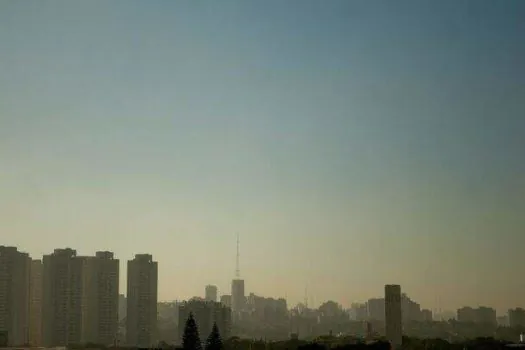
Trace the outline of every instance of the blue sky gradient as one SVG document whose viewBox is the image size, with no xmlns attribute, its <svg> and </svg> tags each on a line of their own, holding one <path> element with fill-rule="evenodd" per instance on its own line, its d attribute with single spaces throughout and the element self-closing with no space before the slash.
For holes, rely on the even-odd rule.
<svg viewBox="0 0 525 350">
<path fill-rule="evenodd" d="M 84 255 L 109 248 L 123 261 L 140 252 L 152 253 L 160 264 L 160 299 L 186 298 L 203 293 L 205 283 L 214 283 L 226 294 L 234 271 L 236 231 L 241 235 L 241 270 L 249 290 L 262 295 L 287 296 L 292 304 L 302 300 L 306 284 L 315 304 L 328 298 L 347 304 L 381 294 L 384 283 L 400 283 L 406 292 L 427 307 L 453 308 L 464 305 L 489 304 L 501 310 L 524 304 L 523 253 L 525 233 L 525 2 L 521 1 L 222 1 L 1 1 L 0 7 L 0 243 L 15 245 L 37 257 L 57 247 L 71 246 Z"/>
</svg>

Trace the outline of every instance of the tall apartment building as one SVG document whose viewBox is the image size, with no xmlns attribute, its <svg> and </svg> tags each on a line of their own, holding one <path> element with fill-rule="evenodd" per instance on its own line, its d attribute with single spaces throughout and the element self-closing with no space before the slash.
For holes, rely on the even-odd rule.
<svg viewBox="0 0 525 350">
<path fill-rule="evenodd" d="M 31 260 L 30 281 L 30 308 L 29 306 L 30 313 L 29 344 L 32 346 L 42 346 L 42 304 L 43 282 L 43 266 L 41 260 Z"/>
<path fill-rule="evenodd" d="M 458 322 L 471 323 L 477 322 L 476 321 L 476 311 L 474 308 L 470 307 L 463 307 L 457 310 L 457 318 Z"/>
<path fill-rule="evenodd" d="M 126 340 L 126 344 L 130 346 L 149 347 L 156 344 L 157 339 L 157 297 L 158 275 L 158 266 L 150 254 L 137 254 L 133 260 L 128 261 L 127 296 Z"/>
<path fill-rule="evenodd" d="M 383 298 L 372 298 L 374 299 L 369 299 L 367 302 L 367 308 L 368 320 L 371 321 L 384 321 L 385 319 L 385 299 Z"/>
<path fill-rule="evenodd" d="M 386 338 L 390 343 L 392 348 L 395 349 L 399 348 L 402 344 L 402 327 L 401 294 L 401 287 L 398 285 L 385 285 L 385 314 Z"/>
<path fill-rule="evenodd" d="M 510 327 L 525 327 L 525 310 L 522 308 L 517 308 L 515 309 L 511 309 L 508 311 L 508 315 L 509 323 Z"/>
<path fill-rule="evenodd" d="M 476 315 L 477 322 L 481 324 L 485 324 L 495 326 L 497 325 L 497 319 L 496 310 L 490 307 L 479 306 L 477 310 Z"/>
<path fill-rule="evenodd" d="M 30 301 L 29 291 L 30 279 L 31 259 L 27 253 L 19 252 L 16 247 L 12 247 L 0 246 L 0 332 L 7 332 L 7 341 L 8 345 L 20 346 L 29 343 L 29 328 L 30 324 L 29 309 Z"/>
<path fill-rule="evenodd" d="M 91 343 L 105 345 L 112 345 L 116 340 L 118 329 L 119 282 L 119 260 L 114 258 L 113 252 L 96 252 L 95 257 L 88 257 L 85 261 L 83 300 L 82 329 L 82 343 Z"/>
<path fill-rule="evenodd" d="M 47 346 L 64 346 L 74 344 L 93 343 L 107 345 L 113 344 L 118 328 L 118 297 L 119 263 L 110 252 L 97 252 L 95 256 L 78 256 L 75 250 L 68 248 L 64 249 L 55 249 L 54 253 L 43 257 L 42 328 L 42 345 Z"/>
<path fill-rule="evenodd" d="M 79 344 L 81 340 L 82 306 L 82 261 L 77 258 L 75 250 L 68 248 L 63 249 L 55 249 L 53 253 L 43 257 L 43 272 L 42 309 L 42 345 L 47 346 L 65 346 L 69 344 Z"/>
<path fill-rule="evenodd" d="M 211 285 L 207 285 L 205 288 L 205 299 L 206 301 L 210 301 L 217 302 L 218 295 L 218 291 L 217 286 Z"/>
<path fill-rule="evenodd" d="M 352 318 L 357 321 L 365 321 L 368 317 L 368 311 L 367 304 L 359 303 L 352 303 L 351 308 Z"/>
</svg>

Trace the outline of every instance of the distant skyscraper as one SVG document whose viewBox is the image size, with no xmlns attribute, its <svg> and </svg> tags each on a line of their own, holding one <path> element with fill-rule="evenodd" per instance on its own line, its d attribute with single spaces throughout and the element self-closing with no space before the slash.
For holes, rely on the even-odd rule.
<svg viewBox="0 0 525 350">
<path fill-rule="evenodd" d="M 32 260 L 31 265 L 30 292 L 30 317 L 29 340 L 30 345 L 34 347 L 42 345 L 42 308 L 43 278 L 42 280 L 43 266 L 41 260 Z"/>
<path fill-rule="evenodd" d="M 207 285 L 205 288 L 205 299 L 206 301 L 210 301 L 217 302 L 218 294 L 218 290 L 216 286 L 212 285 Z"/>
<path fill-rule="evenodd" d="M 29 342 L 30 313 L 29 309 L 30 301 L 29 291 L 30 283 L 30 279 L 31 259 L 27 253 L 19 252 L 16 247 L 12 247 L 0 246 L 0 331 L 7 331 L 8 345 L 21 346 Z"/>
<path fill-rule="evenodd" d="M 367 304 L 365 303 L 353 303 L 351 306 L 352 319 L 358 321 L 363 321 L 367 320 L 368 316 L 368 311 Z"/>
<path fill-rule="evenodd" d="M 152 256 L 147 254 L 137 254 L 134 260 L 128 261 L 127 302 L 126 343 L 130 346 L 135 346 L 144 348 L 156 345 L 157 339 L 157 298 L 158 276 L 158 267 L 157 262 L 154 262 Z"/>
<path fill-rule="evenodd" d="M 517 308 L 515 309 L 511 309 L 508 311 L 508 315 L 509 323 L 510 327 L 525 327 L 525 310 L 521 308 Z"/>
<path fill-rule="evenodd" d="M 236 269 L 235 274 L 236 278 L 232 280 L 231 291 L 232 300 L 231 301 L 232 305 L 231 306 L 235 317 L 237 317 L 240 312 L 244 309 L 246 300 L 245 293 L 245 288 L 244 281 L 240 277 L 240 271 L 239 262 L 240 258 L 239 247 L 239 236 L 237 236 L 237 246 L 236 265 Z"/>
<path fill-rule="evenodd" d="M 246 298 L 245 297 L 245 289 L 244 280 L 240 279 L 234 279 L 232 282 L 232 311 L 235 313 L 241 312 L 244 309 L 245 305 Z"/>
<path fill-rule="evenodd" d="M 385 285 L 385 315 L 386 337 L 389 342 L 390 342 L 393 349 L 399 348 L 402 344 L 402 324 L 401 301 L 401 287 L 398 285 Z"/>
<path fill-rule="evenodd" d="M 231 295 L 222 295 L 220 299 L 220 303 L 221 303 L 226 306 L 231 308 L 232 304 L 232 299 Z"/>
<path fill-rule="evenodd" d="M 375 298 L 373 299 L 369 299 L 367 303 L 368 316 L 368 320 L 373 321 L 384 321 L 385 319 L 385 299 L 383 298 Z"/>
</svg>

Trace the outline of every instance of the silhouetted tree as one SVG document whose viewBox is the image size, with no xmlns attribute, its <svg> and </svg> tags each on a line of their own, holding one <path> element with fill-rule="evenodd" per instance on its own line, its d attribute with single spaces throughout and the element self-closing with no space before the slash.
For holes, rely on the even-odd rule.
<svg viewBox="0 0 525 350">
<path fill-rule="evenodd" d="M 184 350 L 202 350 L 202 347 L 199 334 L 198 328 L 192 313 L 190 313 L 185 325 L 184 332 L 182 340 L 182 346 Z"/>
<path fill-rule="evenodd" d="M 223 350 L 223 345 L 219 330 L 216 323 L 214 323 L 210 334 L 207 339 L 205 346 L 205 350 Z"/>
</svg>

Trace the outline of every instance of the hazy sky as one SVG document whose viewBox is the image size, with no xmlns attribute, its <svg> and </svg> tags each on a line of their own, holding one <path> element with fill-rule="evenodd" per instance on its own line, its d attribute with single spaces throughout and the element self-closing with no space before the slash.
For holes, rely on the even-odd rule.
<svg viewBox="0 0 525 350">
<path fill-rule="evenodd" d="M 59 247 L 71 247 L 86 255 L 99 250 L 113 250 L 121 261 L 121 291 L 125 291 L 125 261 L 137 253 L 151 253 L 159 263 L 159 299 L 179 299 L 203 294 L 205 284 L 218 284 L 221 293 L 228 293 L 235 268 L 236 232 L 241 236 L 241 272 L 247 291 L 268 296 L 287 296 L 292 305 L 303 300 L 305 285 L 314 304 L 329 298 L 345 305 L 382 294 L 384 283 L 401 283 L 403 290 L 425 307 L 455 308 L 464 305 L 488 304 L 501 310 L 525 304 L 525 45 L 525 1 L 369 1 L 290 1 L 0 1 L 0 244 L 16 245 L 36 258 Z"/>
</svg>

